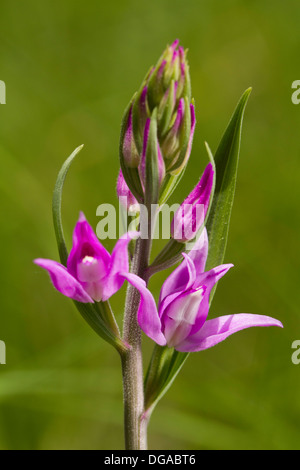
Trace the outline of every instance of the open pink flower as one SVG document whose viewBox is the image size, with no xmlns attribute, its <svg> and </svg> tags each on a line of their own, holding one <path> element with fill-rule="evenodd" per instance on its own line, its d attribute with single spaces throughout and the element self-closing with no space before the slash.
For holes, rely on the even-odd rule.
<svg viewBox="0 0 300 470">
<path fill-rule="evenodd" d="M 157 310 L 154 298 L 142 280 L 131 274 L 127 274 L 123 276 L 138 289 L 141 295 L 141 300 L 138 313 L 138 321 L 143 331 L 159 345 L 167 345 L 183 352 L 193 352 L 203 350 L 214 346 L 236 332 L 254 326 L 275 326 L 282 327 L 281 322 L 268 316 L 249 314 L 234 314 L 207 320 L 209 308 L 209 299 L 212 288 L 220 278 L 224 276 L 233 264 L 226 264 L 218 266 L 206 272 L 204 271 L 208 250 L 208 240 L 205 228 L 190 254 L 184 254 L 184 260 L 165 281 L 162 287 Z"/>
<path fill-rule="evenodd" d="M 139 234 L 136 232 L 130 232 L 124 235 L 117 242 L 111 255 L 102 245 L 95 234 L 92 228 L 87 221 L 83 213 L 81 213 L 73 233 L 73 245 L 67 261 L 67 267 L 55 261 L 47 259 L 34 259 L 35 263 L 48 271 L 52 282 L 55 288 L 64 295 L 82 303 L 87 303 L 97 301 L 105 301 L 121 288 L 124 282 L 124 278 L 119 275 L 120 272 L 125 273 L 129 271 L 128 250 L 128 243 Z"/>
</svg>

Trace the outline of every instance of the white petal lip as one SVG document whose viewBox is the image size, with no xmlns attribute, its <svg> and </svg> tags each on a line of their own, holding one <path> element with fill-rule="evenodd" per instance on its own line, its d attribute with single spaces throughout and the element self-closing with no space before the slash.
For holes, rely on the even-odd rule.
<svg viewBox="0 0 300 470">
<path fill-rule="evenodd" d="M 106 267 L 103 260 L 100 258 L 98 259 L 94 257 L 89 256 L 85 256 L 77 265 L 77 277 L 80 282 L 94 282 L 98 281 L 103 278 L 106 274 Z"/>
</svg>

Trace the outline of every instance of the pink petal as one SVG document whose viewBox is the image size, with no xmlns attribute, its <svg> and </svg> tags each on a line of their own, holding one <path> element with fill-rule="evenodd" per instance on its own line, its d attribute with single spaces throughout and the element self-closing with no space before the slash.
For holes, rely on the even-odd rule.
<svg viewBox="0 0 300 470">
<path fill-rule="evenodd" d="M 180 265 L 175 269 L 165 281 L 161 289 L 160 295 L 159 306 L 160 316 L 162 315 L 163 311 L 180 293 L 184 292 L 192 287 L 195 282 L 196 278 L 196 272 L 194 264 L 190 257 L 184 253 L 183 255 L 184 259 Z"/>
<path fill-rule="evenodd" d="M 166 340 L 162 332 L 161 327 L 161 322 L 158 313 L 155 301 L 151 293 L 148 289 L 145 282 L 139 277 L 134 274 L 130 273 L 122 273 L 122 276 L 130 283 L 140 292 L 141 298 L 137 316 L 138 322 L 141 328 L 145 334 L 158 344 L 162 346 L 166 344 Z"/>
<path fill-rule="evenodd" d="M 116 189 L 118 197 L 120 202 L 127 211 L 130 211 L 135 212 L 139 210 L 139 204 L 138 202 L 130 190 L 125 180 L 121 169 L 120 169 L 117 182 L 117 187 Z"/>
<path fill-rule="evenodd" d="M 203 273 L 205 268 L 208 252 L 208 237 L 206 228 L 204 228 L 200 235 L 198 239 L 195 243 L 192 249 L 188 254 L 190 258 L 194 263 L 196 270 L 197 274 L 202 273 Z"/>
<path fill-rule="evenodd" d="M 183 202 L 176 212 L 171 224 L 171 234 L 174 239 L 184 242 L 193 239 L 203 224 L 209 205 L 214 176 L 214 172 L 212 164 L 210 162 L 206 167 L 202 176 L 199 182 Z"/>
<path fill-rule="evenodd" d="M 262 327 L 275 326 L 283 328 L 283 326 L 281 322 L 271 317 L 261 315 L 249 314 L 234 314 L 220 317 L 207 321 L 201 329 L 195 334 L 191 336 L 181 343 L 176 349 L 183 352 L 194 352 L 204 350 L 210 348 L 223 341 L 229 336 L 237 332 L 250 327 Z"/>
<path fill-rule="evenodd" d="M 106 274 L 106 270 L 107 268 L 101 259 L 89 256 L 85 256 L 77 265 L 77 280 L 81 283 L 88 283 L 97 282 L 103 278 Z"/>
<path fill-rule="evenodd" d="M 125 234 L 118 240 L 113 250 L 111 257 L 111 262 L 107 276 L 101 282 L 103 285 L 102 300 L 105 301 L 118 291 L 122 286 L 124 282 L 124 278 L 119 275 L 120 272 L 125 273 L 129 271 L 128 246 L 131 240 L 138 237 L 140 233 L 131 231 Z"/>
<path fill-rule="evenodd" d="M 70 274 L 64 266 L 55 261 L 46 259 L 35 259 L 34 263 L 47 270 L 50 276 L 52 282 L 55 288 L 64 295 L 75 300 L 79 302 L 86 303 L 93 303 L 93 300 L 84 289 L 80 283 Z"/>
<path fill-rule="evenodd" d="M 111 257 L 108 252 L 100 242 L 97 237 L 92 228 L 87 221 L 83 213 L 81 211 L 79 219 L 75 227 L 73 234 L 73 245 L 70 253 L 68 258 L 67 265 L 68 270 L 73 276 L 77 278 L 77 267 L 79 262 L 86 256 L 90 256 L 101 259 L 104 265 L 108 267 L 110 265 Z"/>
<path fill-rule="evenodd" d="M 231 264 L 225 264 L 216 267 L 208 271 L 198 275 L 195 283 L 194 284 L 194 289 L 199 288 L 204 285 L 206 288 L 205 292 L 197 318 L 191 330 L 191 335 L 197 333 L 204 324 L 207 318 L 209 310 L 209 303 L 211 291 L 214 286 L 228 271 L 233 265 Z"/>
<path fill-rule="evenodd" d="M 230 268 L 234 266 L 233 264 L 224 264 L 216 267 L 208 271 L 200 273 L 197 272 L 197 278 L 195 282 L 195 288 L 204 285 L 208 287 L 211 290 L 214 285 L 228 272 Z"/>
<path fill-rule="evenodd" d="M 163 314 L 163 312 L 168 305 L 178 297 L 178 294 L 186 291 L 193 287 L 196 281 L 197 275 L 200 275 L 204 270 L 206 262 L 208 250 L 208 241 L 206 228 L 205 227 L 199 238 L 194 245 L 191 251 L 187 255 L 183 254 L 184 258 L 183 262 L 173 271 L 163 284 L 160 295 L 159 308 L 160 318 Z"/>
<path fill-rule="evenodd" d="M 168 346 L 175 348 L 183 342 L 186 338 L 190 336 L 192 328 L 195 323 L 197 318 L 202 315 L 202 303 L 205 292 L 205 288 L 201 288 L 194 291 L 190 291 L 179 295 L 168 307 L 165 311 L 161 319 L 163 327 L 164 334 L 166 338 Z"/>
</svg>

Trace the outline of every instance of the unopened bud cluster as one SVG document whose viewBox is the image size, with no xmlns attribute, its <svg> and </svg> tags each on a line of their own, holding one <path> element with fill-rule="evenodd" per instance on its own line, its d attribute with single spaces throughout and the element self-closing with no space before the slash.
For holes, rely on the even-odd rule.
<svg viewBox="0 0 300 470">
<path fill-rule="evenodd" d="M 123 120 L 120 143 L 120 156 L 122 173 L 129 189 L 139 202 L 146 201 L 154 203 L 158 201 L 160 190 L 166 177 L 179 175 L 186 165 L 190 154 L 195 124 L 195 113 L 194 106 L 191 100 L 191 91 L 189 69 L 185 51 L 176 39 L 172 45 L 167 47 L 155 67 L 151 68 L 143 82 L 139 91 L 135 94 L 126 111 Z"/>
</svg>

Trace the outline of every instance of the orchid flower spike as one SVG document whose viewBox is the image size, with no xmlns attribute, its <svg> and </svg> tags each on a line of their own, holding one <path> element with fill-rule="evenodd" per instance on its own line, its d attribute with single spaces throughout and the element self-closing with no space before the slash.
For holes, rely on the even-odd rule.
<svg viewBox="0 0 300 470">
<path fill-rule="evenodd" d="M 131 240 L 139 235 L 137 232 L 129 232 L 121 237 L 117 242 L 111 255 L 103 246 L 98 239 L 82 212 L 73 232 L 73 245 L 67 261 L 67 267 L 55 261 L 47 259 L 35 259 L 34 263 L 47 270 L 55 288 L 64 295 L 82 303 L 92 303 L 95 301 L 105 301 L 108 299 L 121 288 L 125 279 L 118 274 L 129 272 L 128 245 Z"/>
<path fill-rule="evenodd" d="M 209 302 L 210 293 L 213 287 L 220 278 L 224 276 L 233 265 L 229 264 L 220 265 L 206 272 L 204 271 L 208 250 L 208 240 L 205 228 L 189 254 L 184 254 L 184 260 L 165 281 L 162 287 L 157 310 L 155 300 L 143 281 L 126 273 L 125 278 L 138 289 L 141 295 L 141 300 L 138 312 L 138 322 L 143 331 L 159 345 L 166 345 L 182 352 L 195 352 L 210 348 L 223 341 L 229 336 L 238 331 L 255 326 L 274 326 L 283 327 L 280 321 L 267 316 L 251 314 L 238 314 L 228 315 L 208 320 Z"/>
</svg>

